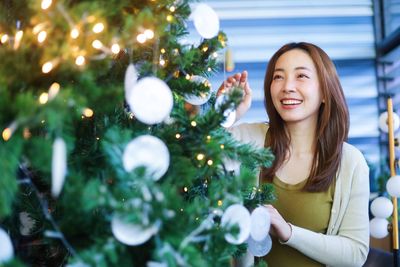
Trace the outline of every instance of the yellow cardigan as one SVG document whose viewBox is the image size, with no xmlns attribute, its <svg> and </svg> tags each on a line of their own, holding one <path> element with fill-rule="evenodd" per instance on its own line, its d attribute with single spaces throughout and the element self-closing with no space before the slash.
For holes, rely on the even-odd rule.
<svg viewBox="0 0 400 267">
<path fill-rule="evenodd" d="M 369 192 L 369 169 L 365 160 L 361 152 L 353 146 L 344 142 L 341 163 L 336 178 L 335 190 L 331 214 L 326 234 L 315 233 L 309 230 L 292 225 L 292 234 L 289 240 L 283 243 L 294 248 L 309 257 L 328 266 L 353 267 L 358 267 L 363 265 L 366 260 L 369 249 L 369 218 L 368 214 Z M 269 125 L 261 123 L 246 124 L 248 123 L 235 126 L 229 129 L 233 136 L 238 140 L 247 143 L 251 143 L 258 147 L 263 147 L 266 133 Z M 246 266 L 251 265 L 252 261 L 248 256 L 246 261 L 239 265 Z"/>
</svg>

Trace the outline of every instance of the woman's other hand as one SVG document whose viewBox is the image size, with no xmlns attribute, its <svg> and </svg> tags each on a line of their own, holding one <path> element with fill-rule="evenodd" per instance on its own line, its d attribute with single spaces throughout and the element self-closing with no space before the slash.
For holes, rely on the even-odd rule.
<svg viewBox="0 0 400 267">
<path fill-rule="evenodd" d="M 280 241 L 284 242 L 288 241 L 291 236 L 292 232 L 292 228 L 291 227 L 280 214 L 272 205 L 264 205 L 268 210 L 270 214 L 271 222 L 271 226 L 270 231 L 271 235 L 273 235 L 277 237 Z"/>
<path fill-rule="evenodd" d="M 246 71 L 241 72 L 243 73 L 237 73 L 227 78 L 218 90 L 217 95 L 218 96 L 223 93 L 228 92 L 234 88 L 234 87 L 238 87 L 242 89 L 243 91 L 243 98 L 236 110 L 236 121 L 240 119 L 248 110 L 251 106 L 252 98 L 252 91 L 249 84 L 248 79 L 248 72 Z"/>
</svg>

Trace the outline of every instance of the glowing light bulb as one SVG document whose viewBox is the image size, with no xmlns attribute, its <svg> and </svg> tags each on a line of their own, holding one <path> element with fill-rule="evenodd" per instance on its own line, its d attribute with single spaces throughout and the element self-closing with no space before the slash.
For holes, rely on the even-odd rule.
<svg viewBox="0 0 400 267">
<path fill-rule="evenodd" d="M 192 121 L 191 124 L 191 126 L 196 127 L 197 125 L 198 124 L 194 121 Z"/>
<path fill-rule="evenodd" d="M 171 15 L 167 15 L 166 19 L 168 22 L 172 22 L 173 20 L 173 16 Z"/>
<path fill-rule="evenodd" d="M 208 47 L 206 46 L 202 48 L 203 52 L 206 52 L 208 49 Z"/>
<path fill-rule="evenodd" d="M 81 55 L 77 57 L 75 61 L 75 64 L 79 66 L 81 66 L 85 64 L 85 57 Z"/>
<path fill-rule="evenodd" d="M 1 40 L 0 40 L 2 44 L 6 43 L 9 39 L 9 36 L 7 34 L 3 34 L 5 35 L 2 35 Z"/>
<path fill-rule="evenodd" d="M 39 32 L 37 39 L 39 43 L 43 43 L 46 39 L 47 37 L 47 33 L 44 31 L 40 31 L 42 32 Z"/>
<path fill-rule="evenodd" d="M 60 84 L 59 84 L 56 82 L 54 82 L 50 87 L 48 91 L 49 99 L 50 100 L 52 100 L 58 93 L 60 89 Z"/>
<path fill-rule="evenodd" d="M 174 12 L 176 10 L 175 6 L 172 6 L 168 9 L 172 12 Z"/>
<path fill-rule="evenodd" d="M 145 34 L 141 33 L 137 35 L 137 38 L 136 38 L 139 43 L 145 43 L 147 39 Z"/>
<path fill-rule="evenodd" d="M 163 48 L 160 50 L 162 54 L 166 53 L 166 50 Z"/>
<path fill-rule="evenodd" d="M 117 54 L 120 52 L 120 46 L 117 44 L 113 44 L 111 47 L 111 49 L 112 53 Z"/>
<path fill-rule="evenodd" d="M 196 160 L 203 160 L 205 156 L 206 155 L 199 153 L 201 154 L 198 154 L 196 158 L 198 159 Z"/>
<path fill-rule="evenodd" d="M 218 203 L 217 201 L 218 206 L 222 206 L 223 202 L 222 200 L 218 200 Z"/>
<path fill-rule="evenodd" d="M 70 34 L 71 38 L 75 39 L 79 37 L 79 33 L 80 34 L 78 29 L 76 28 L 75 28 L 71 30 Z"/>
<path fill-rule="evenodd" d="M 215 52 L 211 55 L 215 58 L 219 57 L 218 56 L 218 53 L 216 52 Z"/>
<path fill-rule="evenodd" d="M 176 139 L 180 139 L 181 137 L 182 136 L 178 133 L 175 135 Z"/>
<path fill-rule="evenodd" d="M 47 103 L 49 98 L 48 93 L 45 92 L 41 94 L 39 98 L 39 103 L 42 104 L 42 105 Z"/>
<path fill-rule="evenodd" d="M 208 67 L 207 71 L 208 70 L 210 73 L 212 71 L 211 67 Z"/>
<path fill-rule="evenodd" d="M 161 66 L 165 66 L 166 62 L 164 59 L 161 59 L 159 62 L 159 63 Z"/>
<path fill-rule="evenodd" d="M 85 108 L 83 111 L 83 115 L 86 117 L 92 117 L 94 113 L 92 109 L 88 108 Z"/>
<path fill-rule="evenodd" d="M 53 68 L 54 67 L 52 62 L 49 61 L 49 62 L 44 63 L 42 67 L 42 72 L 45 73 L 45 74 L 50 72 Z"/>
<path fill-rule="evenodd" d="M 224 145 L 222 143 L 220 146 L 221 149 L 224 149 Z"/>
<path fill-rule="evenodd" d="M 144 35 L 145 35 L 147 39 L 152 39 L 154 36 L 154 32 L 150 29 L 148 29 L 144 31 Z"/>
<path fill-rule="evenodd" d="M 188 192 L 188 188 L 186 187 L 183 188 L 184 192 Z"/>
<path fill-rule="evenodd" d="M 6 141 L 8 141 L 11 137 L 13 132 L 12 131 L 10 128 L 7 128 L 3 130 L 2 135 L 3 139 Z"/>
<path fill-rule="evenodd" d="M 20 30 L 16 32 L 14 40 L 14 47 L 13 47 L 14 49 L 18 49 L 19 46 L 22 38 L 23 36 L 23 32 L 24 31 Z"/>
<path fill-rule="evenodd" d="M 92 46 L 96 49 L 101 49 L 103 46 L 102 42 L 98 40 L 94 40 L 92 43 Z"/>
<path fill-rule="evenodd" d="M 51 5 L 52 4 L 52 0 L 42 0 L 41 4 L 41 8 L 44 10 L 48 9 Z"/>
<path fill-rule="evenodd" d="M 186 74 L 185 78 L 188 80 L 192 79 L 191 78 L 191 75 L 187 74 Z"/>
<path fill-rule="evenodd" d="M 99 33 L 103 31 L 104 29 L 104 24 L 100 22 L 98 23 L 96 23 L 93 27 L 93 29 L 92 29 L 94 33 Z"/>
<path fill-rule="evenodd" d="M 213 161 L 212 160 L 208 160 L 207 163 L 210 167 L 213 163 Z"/>
</svg>

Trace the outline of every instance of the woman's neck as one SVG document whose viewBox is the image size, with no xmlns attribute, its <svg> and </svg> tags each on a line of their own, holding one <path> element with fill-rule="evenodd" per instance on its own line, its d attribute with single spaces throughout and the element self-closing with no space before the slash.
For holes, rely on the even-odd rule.
<svg viewBox="0 0 400 267">
<path fill-rule="evenodd" d="M 300 155 L 305 154 L 314 153 L 315 149 L 315 136 L 317 124 L 316 122 L 312 122 L 308 123 L 287 123 L 286 126 L 288 132 L 290 136 L 291 143 L 290 144 L 290 151 L 292 155 Z"/>
</svg>

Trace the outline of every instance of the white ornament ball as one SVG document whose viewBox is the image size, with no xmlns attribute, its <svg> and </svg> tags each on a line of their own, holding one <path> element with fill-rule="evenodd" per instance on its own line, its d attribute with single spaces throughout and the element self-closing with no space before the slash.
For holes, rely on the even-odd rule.
<svg viewBox="0 0 400 267">
<path fill-rule="evenodd" d="M 222 217 L 221 222 L 222 227 L 228 227 L 236 225 L 239 227 L 239 232 L 236 236 L 230 233 L 226 233 L 225 236 L 226 241 L 232 244 L 241 244 L 247 240 L 250 234 L 250 229 L 251 223 L 250 214 L 248 210 L 242 205 L 238 204 L 233 204 L 226 209 Z"/>
<path fill-rule="evenodd" d="M 272 247 L 272 241 L 270 236 L 268 235 L 266 235 L 266 236 L 263 240 L 259 241 L 254 240 L 250 235 L 249 239 L 247 240 L 249 252 L 254 256 L 257 257 L 262 257 L 268 254 L 270 251 Z"/>
<path fill-rule="evenodd" d="M 192 15 L 194 21 L 194 25 L 198 33 L 204 38 L 209 39 L 214 37 L 217 36 L 218 32 L 219 32 L 220 24 L 219 18 L 217 14 L 209 5 L 205 4 L 198 4 L 195 9 Z"/>
<path fill-rule="evenodd" d="M 67 170 L 67 150 L 65 142 L 62 138 L 56 138 L 53 144 L 52 165 L 52 177 L 51 192 L 53 197 L 58 197 L 63 187 Z"/>
<path fill-rule="evenodd" d="M 136 168 L 142 166 L 146 167 L 146 173 L 152 176 L 154 180 L 158 180 L 165 174 L 168 169 L 170 161 L 170 155 L 167 147 L 163 141 L 156 137 L 149 135 L 143 135 L 131 140 L 125 148 L 123 155 L 123 165 L 126 171 L 130 172 Z"/>
<path fill-rule="evenodd" d="M 269 212 L 268 211 L 266 207 L 260 206 L 253 210 L 251 214 L 251 229 L 250 234 L 252 239 L 256 241 L 261 241 L 265 239 L 269 232 L 270 228 L 271 221 Z"/>
<path fill-rule="evenodd" d="M 396 175 L 397 176 L 392 176 L 387 182 L 386 186 L 387 192 L 388 192 L 390 196 L 395 197 L 400 197 L 400 176 Z"/>
<path fill-rule="evenodd" d="M 208 101 L 210 99 L 211 95 L 211 85 L 209 81 L 204 77 L 196 75 L 193 75 L 190 80 L 195 83 L 198 84 L 206 84 L 210 85 L 209 90 L 208 92 L 202 93 L 200 95 L 188 94 L 184 96 L 185 100 L 186 101 L 191 104 L 194 105 L 202 105 Z"/>
<path fill-rule="evenodd" d="M 226 109 L 223 114 L 225 118 L 225 119 L 221 124 L 222 127 L 228 128 L 232 126 L 235 123 L 236 119 L 236 110 L 233 108 L 229 109 Z M 218 110 L 221 105 L 227 100 L 225 95 L 221 95 L 217 97 L 215 104 L 215 108 Z"/>
<path fill-rule="evenodd" d="M 0 265 L 12 259 L 14 255 L 14 252 L 11 240 L 8 234 L 1 228 L 0 229 Z"/>
<path fill-rule="evenodd" d="M 390 216 L 392 214 L 393 210 L 393 205 L 391 201 L 388 198 L 384 197 L 378 197 L 374 199 L 371 204 L 371 212 L 375 217 L 382 218 L 386 218 Z"/>
<path fill-rule="evenodd" d="M 129 64 L 125 73 L 124 86 L 125 94 L 125 98 L 128 99 L 130 98 L 131 91 L 136 84 L 138 79 L 138 74 L 133 64 Z"/>
<path fill-rule="evenodd" d="M 173 98 L 171 90 L 165 82 L 155 77 L 147 77 L 138 81 L 133 87 L 130 91 L 127 101 L 131 110 L 137 118 L 139 120 L 142 122 L 150 125 L 159 123 L 168 117 L 172 109 L 173 105 Z"/>
<path fill-rule="evenodd" d="M 373 218 L 370 222 L 370 235 L 375 238 L 380 239 L 386 237 L 388 234 L 388 226 L 389 222 L 385 219 L 381 218 Z"/>
<path fill-rule="evenodd" d="M 112 219 L 111 226 L 112 232 L 116 239 L 122 243 L 127 245 L 134 246 L 142 244 L 149 240 L 152 236 L 158 232 L 159 228 L 157 224 L 144 228 L 143 226 L 131 224 L 123 222 L 121 218 L 117 215 L 114 215 Z"/>
<path fill-rule="evenodd" d="M 379 127 L 382 131 L 387 133 L 389 132 L 388 119 L 388 112 L 383 112 L 379 117 Z M 395 113 L 391 113 L 393 114 L 393 131 L 396 131 L 400 126 L 400 120 L 399 116 Z"/>
</svg>

